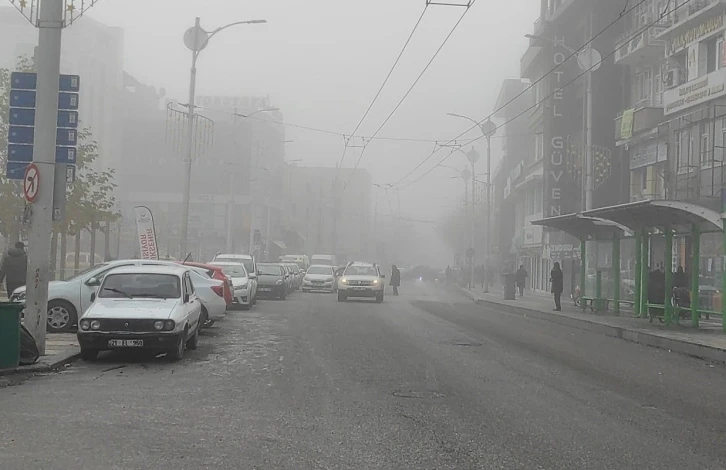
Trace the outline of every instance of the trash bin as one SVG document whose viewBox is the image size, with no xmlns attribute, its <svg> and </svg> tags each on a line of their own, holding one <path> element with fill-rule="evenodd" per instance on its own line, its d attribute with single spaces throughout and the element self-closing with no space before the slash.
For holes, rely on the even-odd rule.
<svg viewBox="0 0 726 470">
<path fill-rule="evenodd" d="M 516 296 L 516 275 L 513 273 L 507 273 L 503 275 L 504 281 L 504 300 L 515 300 Z"/>
<path fill-rule="evenodd" d="M 23 307 L 22 303 L 8 302 L 0 302 L 0 369 L 18 368 L 20 355 L 20 320 Z"/>
</svg>

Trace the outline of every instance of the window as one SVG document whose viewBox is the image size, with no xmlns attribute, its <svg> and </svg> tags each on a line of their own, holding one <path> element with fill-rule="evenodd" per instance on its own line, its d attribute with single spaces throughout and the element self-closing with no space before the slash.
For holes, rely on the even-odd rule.
<svg viewBox="0 0 726 470">
<path fill-rule="evenodd" d="M 648 167 L 644 167 L 642 168 L 641 179 L 641 190 L 646 192 L 647 188 L 648 176 Z"/>
<path fill-rule="evenodd" d="M 674 132 L 675 154 L 675 159 L 677 168 L 681 168 L 683 155 L 682 154 L 682 136 L 680 131 Z"/>
<path fill-rule="evenodd" d="M 716 69 L 718 70 L 724 68 L 725 64 L 723 63 L 724 51 L 724 37 L 722 36 L 717 39 L 716 44 Z"/>
<path fill-rule="evenodd" d="M 718 69 L 718 63 L 720 62 L 720 58 L 717 53 L 718 49 L 717 40 L 713 39 L 706 43 L 707 61 L 707 68 L 706 72 L 710 73 Z"/>
<path fill-rule="evenodd" d="M 709 163 L 709 153 L 710 153 L 708 148 L 709 144 L 708 123 L 703 121 L 700 126 L 701 133 L 700 148 L 699 147 L 700 155 L 700 163 L 702 166 Z"/>
<path fill-rule="evenodd" d="M 131 298 L 138 297 L 161 298 L 176 298 L 180 297 L 180 280 L 178 276 L 166 274 L 138 273 L 111 273 L 106 278 L 99 292 L 98 296 L 102 298 Z M 185 285 L 189 282 L 187 277 L 185 277 Z"/>
<path fill-rule="evenodd" d="M 537 133 L 534 137 L 534 144 L 535 150 L 534 154 L 536 162 L 544 158 L 544 148 L 543 133 Z"/>
<path fill-rule="evenodd" d="M 693 130 L 689 128 L 688 135 L 688 154 L 686 155 L 685 162 L 686 167 L 690 166 L 695 160 L 695 138 Z"/>
</svg>

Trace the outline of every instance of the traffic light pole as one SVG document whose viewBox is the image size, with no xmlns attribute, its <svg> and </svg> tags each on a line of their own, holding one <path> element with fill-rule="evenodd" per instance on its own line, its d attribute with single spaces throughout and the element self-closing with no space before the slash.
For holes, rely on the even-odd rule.
<svg viewBox="0 0 726 470">
<path fill-rule="evenodd" d="M 47 320 L 48 284 L 50 277 L 50 247 L 52 230 L 56 134 L 58 107 L 59 77 L 64 0 L 44 0 L 41 5 L 38 24 L 39 34 L 39 41 L 36 66 L 37 74 L 36 106 L 33 160 L 39 170 L 39 188 L 37 197 L 31 205 L 30 224 L 28 235 L 28 266 L 26 282 L 26 294 L 25 325 L 35 340 L 41 355 L 45 354 L 45 336 Z"/>
</svg>

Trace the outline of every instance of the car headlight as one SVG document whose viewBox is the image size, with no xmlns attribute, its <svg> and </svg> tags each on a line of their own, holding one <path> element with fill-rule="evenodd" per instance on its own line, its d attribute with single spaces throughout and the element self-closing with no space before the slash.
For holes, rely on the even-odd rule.
<svg viewBox="0 0 726 470">
<path fill-rule="evenodd" d="M 176 324 L 174 320 L 165 320 L 164 323 L 164 331 L 171 331 L 175 329 Z"/>
<path fill-rule="evenodd" d="M 101 325 L 100 321 L 98 320 L 92 320 L 90 324 L 90 328 L 93 330 L 99 330 Z"/>
<path fill-rule="evenodd" d="M 373 285 L 377 285 L 379 284 L 379 280 L 378 279 L 374 279 L 376 280 L 373 280 Z"/>
<path fill-rule="evenodd" d="M 242 284 L 238 287 L 241 289 L 247 289 L 248 285 L 249 284 L 245 282 L 245 283 Z"/>
<path fill-rule="evenodd" d="M 276 280 L 276 285 L 282 285 L 283 283 L 283 281 L 282 280 L 278 280 L 277 282 Z"/>
<path fill-rule="evenodd" d="M 86 319 L 84 319 L 80 321 L 80 328 L 85 331 L 88 331 L 90 328 L 90 321 Z"/>
<path fill-rule="evenodd" d="M 26 293 L 24 290 L 23 292 L 19 292 L 14 294 L 11 294 L 11 298 L 16 301 L 24 301 L 26 297 Z"/>
<path fill-rule="evenodd" d="M 343 284 L 348 284 L 348 280 L 344 278 L 343 278 L 339 281 Z"/>
<path fill-rule="evenodd" d="M 159 331 L 163 330 L 164 326 L 164 321 L 155 321 L 154 324 L 154 329 L 158 331 Z"/>
</svg>

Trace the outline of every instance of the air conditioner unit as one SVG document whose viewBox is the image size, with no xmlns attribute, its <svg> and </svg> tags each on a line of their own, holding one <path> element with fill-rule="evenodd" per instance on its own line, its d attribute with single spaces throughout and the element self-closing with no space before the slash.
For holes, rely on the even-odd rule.
<svg viewBox="0 0 726 470">
<path fill-rule="evenodd" d="M 679 69 L 671 69 L 666 73 L 664 81 L 666 89 L 673 88 L 679 86 L 682 82 L 683 76 L 683 72 Z"/>
</svg>

